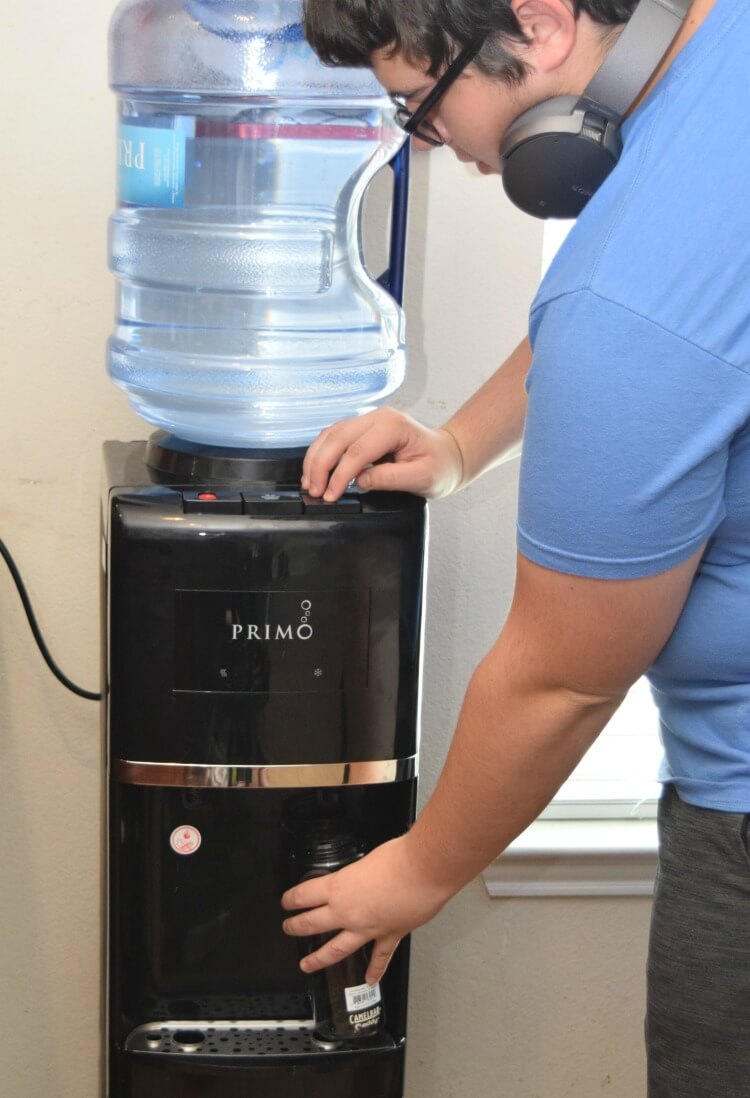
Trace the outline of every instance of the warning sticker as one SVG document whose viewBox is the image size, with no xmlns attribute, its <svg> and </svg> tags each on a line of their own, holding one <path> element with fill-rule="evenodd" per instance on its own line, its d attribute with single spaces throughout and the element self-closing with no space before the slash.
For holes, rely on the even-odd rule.
<svg viewBox="0 0 750 1098">
<path fill-rule="evenodd" d="M 175 852 L 181 855 L 187 855 L 195 853 L 201 845 L 202 838 L 200 833 L 196 828 L 189 825 L 183 825 L 174 829 L 170 837 L 170 845 Z"/>
</svg>

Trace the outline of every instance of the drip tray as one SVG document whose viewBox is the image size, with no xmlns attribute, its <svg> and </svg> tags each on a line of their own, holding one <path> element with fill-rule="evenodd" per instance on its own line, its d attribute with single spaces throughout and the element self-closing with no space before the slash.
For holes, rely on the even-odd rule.
<svg viewBox="0 0 750 1098">
<path fill-rule="evenodd" d="M 125 1044 L 126 1051 L 210 1058 L 215 1059 L 247 1057 L 290 1057 L 322 1054 L 349 1053 L 353 1051 L 394 1049 L 394 1040 L 386 1034 L 378 1035 L 359 1042 L 325 1042 L 315 1039 L 312 1021 L 304 1020 L 210 1021 L 181 1021 L 151 1022 L 138 1027 L 129 1034 Z"/>
</svg>

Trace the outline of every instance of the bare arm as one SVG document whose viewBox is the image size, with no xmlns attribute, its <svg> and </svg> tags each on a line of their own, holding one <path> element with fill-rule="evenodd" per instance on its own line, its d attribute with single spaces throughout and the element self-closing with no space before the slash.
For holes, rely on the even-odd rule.
<svg viewBox="0 0 750 1098">
<path fill-rule="evenodd" d="M 532 359 L 531 347 L 527 336 L 518 346 L 505 362 L 443 427 L 455 438 L 462 455 L 462 478 L 460 487 L 464 487 L 483 473 L 518 453 L 522 436 L 527 404 L 524 384 Z"/>
<path fill-rule="evenodd" d="M 302 487 L 313 495 L 336 500 L 354 478 L 362 489 L 402 490 L 432 498 L 442 498 L 463 487 L 486 470 L 511 455 L 520 442 L 526 407 L 524 381 L 532 358 L 528 338 L 524 340 L 498 370 L 442 428 L 430 429 L 401 412 L 385 407 L 358 418 L 343 421 L 322 432 L 309 448 L 304 461 Z M 393 455 L 393 462 L 367 468 L 387 455 Z"/>
<path fill-rule="evenodd" d="M 311 908 L 285 922 L 288 933 L 305 935 L 339 929 L 340 933 L 302 964 L 308 971 L 326 966 L 369 941 L 375 942 L 368 978 L 378 980 L 401 937 L 430 918 L 538 815 L 615 711 L 628 688 L 653 661 L 672 632 L 688 594 L 702 550 L 676 568 L 655 576 L 624 581 L 586 579 L 553 572 L 519 557 L 516 589 L 510 614 L 498 641 L 477 669 L 468 688 L 448 758 L 433 795 L 409 834 L 381 846 L 355 865 L 290 890 L 282 900 L 287 909 Z"/>
<path fill-rule="evenodd" d="M 671 634 L 686 599 L 702 549 L 688 561 L 666 573 L 637 580 L 593 580 L 561 574 L 542 568 L 520 556 L 514 602 L 500 638 L 479 666 L 467 690 L 457 730 L 442 775 L 411 836 L 425 873 L 453 893 L 480 871 L 539 815 L 614 713 L 632 684 L 654 660 Z"/>
</svg>

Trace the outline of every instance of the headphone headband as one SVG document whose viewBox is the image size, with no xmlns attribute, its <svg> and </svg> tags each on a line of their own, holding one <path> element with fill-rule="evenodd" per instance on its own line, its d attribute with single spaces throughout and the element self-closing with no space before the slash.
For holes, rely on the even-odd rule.
<svg viewBox="0 0 750 1098">
<path fill-rule="evenodd" d="M 640 0 L 614 46 L 582 94 L 579 105 L 582 109 L 595 109 L 617 125 L 638 94 L 649 80 L 680 29 L 692 0 Z"/>
</svg>

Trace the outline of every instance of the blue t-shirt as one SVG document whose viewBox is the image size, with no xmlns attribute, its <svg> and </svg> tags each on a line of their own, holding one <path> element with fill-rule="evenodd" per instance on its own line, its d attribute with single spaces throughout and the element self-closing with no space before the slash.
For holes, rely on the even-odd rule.
<svg viewBox="0 0 750 1098">
<path fill-rule="evenodd" d="M 708 543 L 687 602 L 672 636 L 648 673 L 659 709 L 666 760 L 661 779 L 674 781 L 682 798 L 696 805 L 732 811 L 750 812 L 750 18 L 745 0 L 719 0 L 648 99 L 625 124 L 622 160 L 579 218 L 550 269 L 530 310 L 533 360 L 527 383 L 529 401 L 521 473 L 518 542 L 521 553 L 543 567 L 583 576 L 616 579 L 648 576 L 674 567 Z"/>
</svg>

